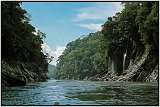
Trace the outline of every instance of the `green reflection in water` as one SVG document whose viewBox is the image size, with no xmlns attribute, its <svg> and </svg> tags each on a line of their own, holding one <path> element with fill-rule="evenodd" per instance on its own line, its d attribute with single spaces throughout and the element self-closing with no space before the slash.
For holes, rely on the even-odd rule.
<svg viewBox="0 0 160 107">
<path fill-rule="evenodd" d="M 99 104 L 110 105 L 158 105 L 158 87 L 139 84 L 140 85 L 131 84 L 133 85 L 125 84 L 120 84 L 122 85 L 113 86 L 115 85 L 107 86 L 102 86 L 98 88 L 96 88 L 92 90 L 86 91 L 68 93 L 71 95 L 67 97 L 73 98 L 77 98 L 81 100 L 82 101 L 93 101 Z"/>
</svg>

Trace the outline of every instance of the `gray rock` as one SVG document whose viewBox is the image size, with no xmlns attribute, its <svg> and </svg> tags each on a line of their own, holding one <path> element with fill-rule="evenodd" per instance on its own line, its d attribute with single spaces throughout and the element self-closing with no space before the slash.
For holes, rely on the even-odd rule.
<svg viewBox="0 0 160 107">
<path fill-rule="evenodd" d="M 144 81 L 149 82 L 158 82 L 158 64 L 154 69 L 152 73 L 147 77 L 146 76 L 146 80 Z"/>
<path fill-rule="evenodd" d="M 8 64 L 4 61 L 2 61 L 2 87 L 11 86 L 27 85 L 26 84 L 26 82 L 42 81 L 44 81 L 48 78 L 46 78 L 47 76 L 43 74 L 37 73 L 35 72 L 39 72 L 38 70 L 33 68 L 35 66 L 34 64 L 26 63 L 22 63 L 18 62 L 15 64 L 14 65 Z"/>
<path fill-rule="evenodd" d="M 59 105 L 59 102 L 58 101 L 53 104 L 55 105 Z"/>
</svg>

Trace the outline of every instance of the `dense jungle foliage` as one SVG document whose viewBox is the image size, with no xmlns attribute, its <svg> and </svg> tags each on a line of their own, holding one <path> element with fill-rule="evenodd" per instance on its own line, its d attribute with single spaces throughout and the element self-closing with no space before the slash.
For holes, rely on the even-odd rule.
<svg viewBox="0 0 160 107">
<path fill-rule="evenodd" d="M 30 63 L 33 65 L 36 65 L 42 69 L 41 72 L 46 72 L 48 67 L 48 63 L 47 61 L 48 57 L 47 56 L 43 54 L 42 50 L 41 45 L 43 42 L 43 40 L 41 39 L 45 38 L 45 34 L 40 31 L 41 30 L 36 31 L 34 27 L 29 23 L 30 19 L 30 14 L 28 14 L 25 10 L 21 8 L 21 2 L 1 2 L 1 11 L 2 15 L 1 16 L 1 24 L 2 28 L 1 35 L 1 41 L 2 45 L 1 49 L 2 55 L 2 60 L 6 61 L 8 63 L 14 64 L 18 62 L 21 63 L 21 62 Z"/>
<path fill-rule="evenodd" d="M 83 79 L 88 76 L 92 76 L 96 74 L 97 74 L 97 72 L 94 67 L 94 63 L 92 63 L 94 60 L 95 54 L 97 50 L 100 46 L 99 45 L 100 40 L 97 38 L 99 38 L 103 35 L 99 32 L 95 32 L 97 33 L 90 33 L 89 35 L 85 36 L 83 36 L 74 41 L 71 42 L 67 44 L 66 48 L 63 54 L 59 57 L 57 66 L 55 71 L 56 75 L 56 78 L 67 79 Z"/>
<path fill-rule="evenodd" d="M 100 32 L 92 33 L 81 39 L 81 38 L 78 39 L 67 44 L 67 46 L 63 54 L 59 58 L 56 70 L 56 78 L 59 79 L 84 79 L 95 75 L 99 73 L 106 72 L 107 74 L 108 70 L 108 65 L 109 55 L 113 54 L 114 50 L 116 49 L 118 45 L 123 45 L 124 49 L 126 49 L 126 45 L 128 48 L 131 42 L 133 45 L 132 50 L 134 50 L 132 57 L 140 56 L 142 54 L 147 50 L 152 50 L 153 54 L 158 56 L 159 43 L 159 39 L 158 29 L 159 31 L 158 11 L 159 5 L 158 7 L 158 2 L 122 2 L 123 8 L 124 9 L 120 12 L 116 13 L 116 15 L 112 17 L 108 17 L 107 21 L 102 25 L 102 29 Z"/>
</svg>

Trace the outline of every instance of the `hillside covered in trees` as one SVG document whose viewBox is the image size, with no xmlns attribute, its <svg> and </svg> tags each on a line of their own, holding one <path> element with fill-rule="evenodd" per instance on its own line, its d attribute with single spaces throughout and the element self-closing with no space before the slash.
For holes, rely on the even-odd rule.
<svg viewBox="0 0 160 107">
<path fill-rule="evenodd" d="M 1 12 L 2 14 L 1 24 L 2 28 L 1 35 L 1 40 L 2 48 L 1 46 L 2 60 L 2 86 L 12 86 L 25 84 L 26 82 L 33 81 L 43 81 L 47 79 L 46 73 L 48 68 L 48 56 L 44 55 L 42 51 L 41 44 L 43 43 L 42 39 L 45 38 L 45 34 L 40 31 L 36 31 L 34 27 L 29 23 L 30 19 L 30 15 L 23 9 L 21 7 L 21 2 L 2 2 Z"/>
<path fill-rule="evenodd" d="M 47 77 L 51 79 L 55 78 L 55 73 L 54 73 L 56 66 L 54 65 L 48 64 L 48 68 Z"/>
<path fill-rule="evenodd" d="M 108 17 L 107 21 L 102 25 L 102 30 L 99 32 L 91 33 L 83 38 L 78 38 L 78 39 L 67 44 L 67 46 L 63 54 L 59 58 L 57 66 L 55 71 L 57 79 L 77 79 L 81 80 L 85 79 L 94 80 L 102 80 L 131 81 L 158 81 L 158 62 L 159 56 L 158 58 L 159 46 L 159 36 L 158 32 L 159 28 L 158 14 L 158 2 L 122 2 L 123 10 L 112 17 Z"/>
<path fill-rule="evenodd" d="M 55 73 L 57 79 L 78 79 L 82 80 L 86 78 L 87 77 L 93 76 L 98 73 L 96 69 L 95 71 L 93 60 L 94 62 L 94 59 L 96 52 L 99 48 L 100 41 L 99 38 L 103 35 L 99 32 L 95 32 L 97 33 L 90 33 L 89 35 L 83 36 L 74 41 L 71 42 L 67 44 L 66 49 L 63 54 L 59 57 L 57 66 L 55 71 L 56 75 Z"/>
<path fill-rule="evenodd" d="M 25 10 L 21 8 L 21 2 L 2 2 L 2 20 L 1 24 L 2 28 L 1 35 L 1 40 L 2 48 L 1 46 L 2 60 L 2 86 L 7 86 L 24 85 L 28 82 L 35 81 L 44 81 L 48 79 L 48 77 L 54 77 L 57 79 L 84 80 L 123 81 L 151 81 L 153 82 L 158 81 L 158 63 L 159 59 L 158 55 L 159 49 L 159 36 L 158 32 L 159 28 L 158 14 L 158 2 L 122 2 L 123 10 L 112 17 L 108 17 L 106 21 L 102 26 L 102 30 L 97 32 L 82 36 L 74 41 L 68 43 L 65 50 L 58 60 L 57 65 L 54 71 L 54 75 L 47 73 L 48 69 L 48 62 L 50 62 L 53 57 L 49 56 L 49 54 L 44 55 L 42 51 L 41 45 L 43 44 L 43 39 L 46 35 L 39 30 L 37 31 L 34 26 L 30 25 L 30 15 Z"/>
</svg>

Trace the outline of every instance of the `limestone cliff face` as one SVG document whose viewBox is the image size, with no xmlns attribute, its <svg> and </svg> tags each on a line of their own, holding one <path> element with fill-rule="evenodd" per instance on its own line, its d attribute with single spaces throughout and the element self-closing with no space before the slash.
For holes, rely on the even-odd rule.
<svg viewBox="0 0 160 107">
<path fill-rule="evenodd" d="M 112 45 L 112 48 L 110 48 L 108 54 L 109 52 L 108 70 L 107 74 L 102 74 L 104 75 L 98 74 L 93 77 L 89 78 L 89 80 L 93 80 L 95 81 L 99 80 L 106 81 L 130 81 L 149 82 L 158 82 L 158 66 L 159 68 L 158 61 L 159 57 L 157 51 L 156 51 L 152 48 L 142 48 L 143 45 L 138 43 L 139 42 L 135 43 L 132 39 L 128 39 L 128 43 L 125 39 L 123 39 L 119 41 L 119 42 Z"/>
<path fill-rule="evenodd" d="M 45 73 L 41 73 L 40 70 L 42 70 L 35 65 L 36 64 L 23 63 L 9 64 L 4 61 L 2 61 L 2 72 L 1 70 L 2 78 L 2 87 L 9 86 L 13 86 L 26 85 L 27 82 L 43 81 L 45 81 L 47 80 L 47 77 Z"/>
<path fill-rule="evenodd" d="M 125 44 L 125 42 L 122 42 L 117 45 L 115 49 L 110 52 L 109 57 L 108 73 L 107 75 L 106 73 L 106 78 L 109 78 L 109 80 L 120 81 L 133 81 L 154 82 L 158 82 L 158 54 L 151 48 L 145 49 L 144 51 L 142 50 L 138 51 L 138 50 L 140 47 L 130 40 L 128 44 Z"/>
</svg>

